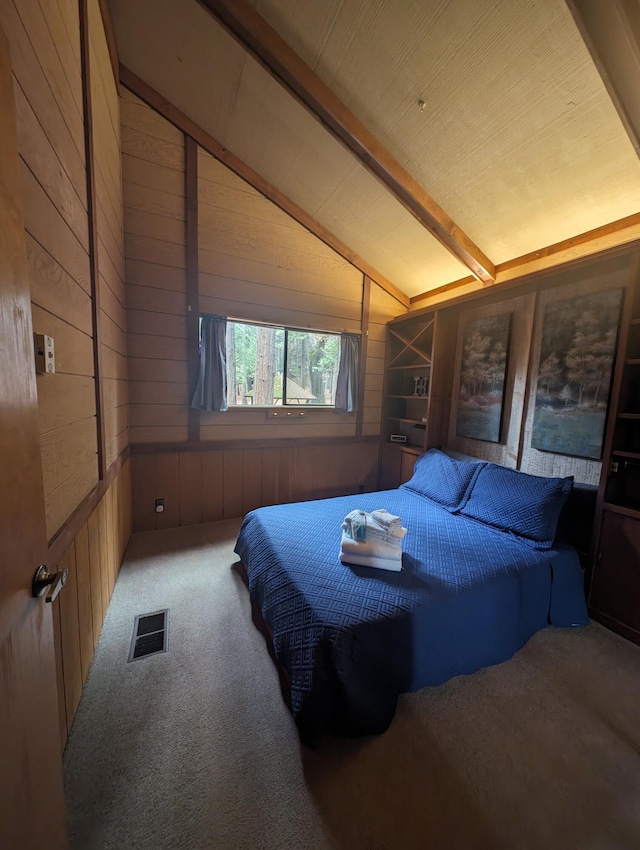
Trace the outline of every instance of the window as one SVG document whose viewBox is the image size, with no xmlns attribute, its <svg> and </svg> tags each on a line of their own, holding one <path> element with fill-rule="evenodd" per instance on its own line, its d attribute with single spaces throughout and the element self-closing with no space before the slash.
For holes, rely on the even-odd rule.
<svg viewBox="0 0 640 850">
<path fill-rule="evenodd" d="M 331 406 L 335 404 L 336 386 L 340 362 L 340 334 L 249 324 L 228 319 L 226 336 L 227 364 L 227 394 L 229 406 L 260 405 L 298 405 Z"/>
</svg>

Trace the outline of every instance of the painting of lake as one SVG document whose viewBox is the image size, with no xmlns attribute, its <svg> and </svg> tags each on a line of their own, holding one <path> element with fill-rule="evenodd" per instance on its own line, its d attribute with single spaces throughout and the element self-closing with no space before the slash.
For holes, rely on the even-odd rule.
<svg viewBox="0 0 640 850">
<path fill-rule="evenodd" d="M 510 312 L 470 322 L 465 326 L 463 335 L 456 431 L 458 436 L 494 442 L 500 441 L 511 316 Z"/>
<path fill-rule="evenodd" d="M 544 315 L 531 447 L 539 450 L 599 460 L 602 455 L 603 436 L 611 382 L 612 368 L 616 345 L 623 289 L 614 289 L 547 305 Z"/>
</svg>

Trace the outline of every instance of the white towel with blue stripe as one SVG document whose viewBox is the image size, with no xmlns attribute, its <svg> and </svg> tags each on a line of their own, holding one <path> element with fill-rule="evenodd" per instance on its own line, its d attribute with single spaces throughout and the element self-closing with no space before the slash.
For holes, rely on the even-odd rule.
<svg viewBox="0 0 640 850">
<path fill-rule="evenodd" d="M 345 518 L 342 525 L 342 534 L 340 552 L 340 560 L 346 564 L 353 564 L 395 571 L 400 571 L 402 566 L 402 551 L 401 542 L 407 532 L 406 528 L 402 527 L 400 518 L 390 514 L 383 509 L 369 513 L 361 510 L 351 511 Z"/>
</svg>

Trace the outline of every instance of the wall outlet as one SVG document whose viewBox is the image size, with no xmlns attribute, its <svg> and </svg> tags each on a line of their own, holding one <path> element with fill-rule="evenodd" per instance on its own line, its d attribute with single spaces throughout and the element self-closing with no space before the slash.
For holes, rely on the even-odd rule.
<svg viewBox="0 0 640 850">
<path fill-rule="evenodd" d="M 165 500 L 163 499 L 156 499 L 155 502 L 155 512 L 158 513 L 162 513 L 164 510 L 165 504 Z"/>
</svg>

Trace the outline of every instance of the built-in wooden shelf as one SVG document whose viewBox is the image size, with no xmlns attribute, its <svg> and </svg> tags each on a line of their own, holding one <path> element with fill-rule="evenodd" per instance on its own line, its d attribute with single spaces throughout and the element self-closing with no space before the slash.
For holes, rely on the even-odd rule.
<svg viewBox="0 0 640 850">
<path fill-rule="evenodd" d="M 626 458 L 640 461 L 640 452 L 631 452 L 622 450 L 612 449 L 611 456 Z"/>
<path fill-rule="evenodd" d="M 633 366 L 640 365 L 640 358 L 633 358 L 629 359 L 625 359 L 625 365 L 631 365 Z"/>
<path fill-rule="evenodd" d="M 640 420 L 640 413 L 623 413 L 617 413 L 617 418 L 623 419 L 634 420 Z"/>
<path fill-rule="evenodd" d="M 633 500 L 625 503 L 603 502 L 602 509 L 615 513 L 634 518 L 640 518 L 640 501 Z"/>
<path fill-rule="evenodd" d="M 388 367 L 388 369 L 393 370 L 404 370 L 417 369 L 421 370 L 430 369 L 431 365 L 430 361 L 426 361 L 422 364 L 413 364 L 404 366 L 398 365 L 393 365 Z"/>
<path fill-rule="evenodd" d="M 386 444 L 391 448 L 405 453 L 406 453 L 418 456 L 424 452 L 424 448 L 418 445 L 409 443 L 400 443 L 390 442 Z"/>
<path fill-rule="evenodd" d="M 390 394 L 385 397 L 389 398 L 404 399 L 418 400 L 422 400 L 427 401 L 428 397 L 427 395 L 419 396 L 421 395 L 404 395 Z"/>
<path fill-rule="evenodd" d="M 426 426 L 426 419 L 405 418 L 401 417 L 388 416 L 387 419 L 391 421 L 403 422 L 406 423 L 424 426 Z"/>
<path fill-rule="evenodd" d="M 430 415 L 431 404 L 438 398 L 439 392 L 434 390 L 433 380 L 440 374 L 434 355 L 434 341 L 436 337 L 436 311 L 429 314 L 411 315 L 400 317 L 388 324 L 385 357 L 385 377 L 383 391 L 382 445 L 379 480 L 382 489 L 391 489 L 410 479 L 416 459 L 424 452 L 428 445 L 435 445 L 434 429 L 440 429 L 443 420 L 438 411 L 435 416 Z M 406 442 L 390 442 L 392 436 L 406 440 Z M 439 339 L 443 345 L 446 339 L 441 332 Z"/>
</svg>

